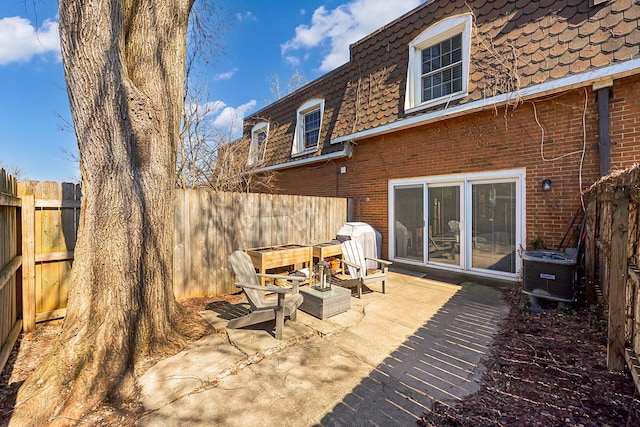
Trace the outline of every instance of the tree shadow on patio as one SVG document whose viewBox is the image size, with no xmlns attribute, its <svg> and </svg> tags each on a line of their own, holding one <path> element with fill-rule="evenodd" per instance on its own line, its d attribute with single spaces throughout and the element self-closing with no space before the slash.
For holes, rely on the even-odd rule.
<svg viewBox="0 0 640 427">
<path fill-rule="evenodd" d="M 414 424 L 424 412 L 429 411 L 435 401 L 454 402 L 478 390 L 480 379 L 485 370 L 481 363 L 488 357 L 493 335 L 499 330 L 499 323 L 508 313 L 509 307 L 503 303 L 501 293 L 496 289 L 465 283 L 461 289 L 422 327 L 411 336 L 364 379 L 318 423 L 323 426 L 353 425 L 366 425 L 405 426 Z"/>
</svg>

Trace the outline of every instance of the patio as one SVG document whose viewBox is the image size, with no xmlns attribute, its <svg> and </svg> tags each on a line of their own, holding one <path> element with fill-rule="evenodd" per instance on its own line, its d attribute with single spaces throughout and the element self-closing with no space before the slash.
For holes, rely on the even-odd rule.
<svg viewBox="0 0 640 427">
<path fill-rule="evenodd" d="M 299 311 L 297 322 L 286 321 L 283 341 L 273 339 L 271 328 L 262 325 L 229 331 L 225 326 L 235 306 L 221 304 L 201 314 L 219 331 L 201 340 L 187 350 L 159 363 L 141 378 L 142 401 L 146 409 L 154 411 L 138 421 L 138 425 L 213 425 L 242 426 L 251 424 L 270 425 L 410 425 L 436 400 L 455 400 L 475 391 L 483 369 L 479 363 L 486 357 L 492 337 L 508 310 L 498 290 L 468 283 L 458 286 L 425 279 L 404 272 L 389 272 L 386 295 L 378 292 L 365 293 L 362 299 L 352 298 L 349 311 L 321 320 Z"/>
</svg>

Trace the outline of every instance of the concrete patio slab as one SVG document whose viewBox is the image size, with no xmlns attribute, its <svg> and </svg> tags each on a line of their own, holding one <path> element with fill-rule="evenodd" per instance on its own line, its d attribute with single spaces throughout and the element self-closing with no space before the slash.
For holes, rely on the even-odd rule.
<svg viewBox="0 0 640 427">
<path fill-rule="evenodd" d="M 487 357 L 492 338 L 509 309 L 498 290 L 469 283 L 458 286 L 398 273 L 389 273 L 386 295 L 376 292 L 365 293 L 362 299 L 352 298 L 350 310 L 322 321 L 299 311 L 297 322 L 286 321 L 283 341 L 273 339 L 273 322 L 238 330 L 225 330 L 229 318 L 223 310 L 211 310 L 203 314 L 227 340 L 217 335 L 203 339 L 190 348 L 149 370 L 141 380 L 145 397 L 143 402 L 149 413 L 137 422 L 141 426 L 197 426 L 222 425 L 229 426 L 260 425 L 305 426 L 414 425 L 416 419 L 436 400 L 454 401 L 476 390 L 484 369 L 481 362 Z"/>
<path fill-rule="evenodd" d="M 206 337 L 196 342 L 186 350 L 158 363 L 143 375 L 139 382 L 141 389 L 141 399 L 145 409 L 154 410 L 169 404 L 179 398 L 202 388 L 208 384 L 215 381 L 225 374 L 224 370 L 239 363 L 245 359 L 246 355 L 234 347 L 229 345 L 219 336 L 214 334 Z"/>
</svg>

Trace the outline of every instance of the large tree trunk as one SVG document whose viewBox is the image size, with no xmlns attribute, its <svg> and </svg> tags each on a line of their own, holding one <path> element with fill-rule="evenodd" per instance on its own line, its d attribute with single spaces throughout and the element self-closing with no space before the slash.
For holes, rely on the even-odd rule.
<svg viewBox="0 0 640 427">
<path fill-rule="evenodd" d="M 83 184 L 82 214 L 75 255 L 67 315 L 60 338 L 50 356 L 20 389 L 16 410 L 11 422 L 16 425 L 64 425 L 80 418 L 89 410 L 112 395 L 121 396 L 132 390 L 135 362 L 146 355 L 183 346 L 188 320 L 175 301 L 172 286 L 173 214 L 176 152 L 183 96 L 187 24 L 193 0 L 60 0 L 60 30 L 63 62 L 74 124 L 78 140 Z"/>
</svg>

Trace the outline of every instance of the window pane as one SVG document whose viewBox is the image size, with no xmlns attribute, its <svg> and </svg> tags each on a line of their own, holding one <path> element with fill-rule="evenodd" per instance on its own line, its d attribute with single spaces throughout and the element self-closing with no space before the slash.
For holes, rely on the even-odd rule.
<svg viewBox="0 0 640 427">
<path fill-rule="evenodd" d="M 445 69 L 442 73 L 442 81 L 450 81 L 452 78 L 452 70 L 450 67 L 449 69 Z"/>
<path fill-rule="evenodd" d="M 458 34 L 450 39 L 451 41 L 452 50 L 453 49 L 461 49 L 462 44 L 461 35 L 462 34 Z"/>
<path fill-rule="evenodd" d="M 437 56 L 439 57 L 435 57 L 431 62 L 431 69 L 434 70 L 435 70 L 441 67 L 441 56 Z"/>
<path fill-rule="evenodd" d="M 455 79 L 461 79 L 462 77 L 462 64 L 459 64 L 453 67 L 452 68 L 452 78 Z"/>
<path fill-rule="evenodd" d="M 448 95 L 452 93 L 452 82 L 450 81 L 446 82 L 442 85 L 442 94 L 444 95 Z"/>
<path fill-rule="evenodd" d="M 462 60 L 462 50 L 460 49 L 456 49 L 451 52 L 451 57 L 452 59 L 451 63 L 453 63 L 458 62 Z"/>
<path fill-rule="evenodd" d="M 422 51 L 422 74 L 426 74 L 432 71 L 431 64 L 431 59 L 430 50 L 426 49 Z"/>
<path fill-rule="evenodd" d="M 424 209 L 423 196 L 424 192 L 422 186 L 407 188 L 396 188 L 394 200 L 395 234 L 395 256 L 399 258 L 403 258 L 423 261 L 424 257 Z"/>
<path fill-rule="evenodd" d="M 427 48 L 422 51 L 422 102 L 453 94 L 462 90 L 462 63 L 461 34 L 458 35 Z"/>
<path fill-rule="evenodd" d="M 441 95 L 442 97 L 442 88 L 439 84 L 438 86 L 434 86 L 432 89 L 432 99 L 439 98 Z"/>
<path fill-rule="evenodd" d="M 429 188 L 429 261 L 434 262 L 456 265 L 460 265 L 460 186 L 454 186 Z"/>
<path fill-rule="evenodd" d="M 516 186 L 514 182 L 509 183 L 479 184 L 472 185 L 472 267 L 505 272 L 515 273 L 516 257 Z"/>
<path fill-rule="evenodd" d="M 320 112 L 321 111 L 317 110 L 310 113 L 305 114 L 305 130 L 309 130 L 319 128 L 320 122 Z"/>
<path fill-rule="evenodd" d="M 452 92 L 453 93 L 457 92 L 462 91 L 462 81 L 460 77 L 452 82 L 453 85 Z"/>
<path fill-rule="evenodd" d="M 319 132 L 318 130 L 315 130 L 305 133 L 305 148 L 315 147 L 316 146 L 318 142 Z"/>
<path fill-rule="evenodd" d="M 451 54 L 449 51 L 442 56 L 442 66 L 445 67 L 450 65 L 451 63 Z"/>
<path fill-rule="evenodd" d="M 318 143 L 319 138 L 320 118 L 320 111 L 319 109 L 304 115 L 304 138 L 305 148 L 315 147 Z"/>
<path fill-rule="evenodd" d="M 431 94 L 432 80 L 432 76 L 427 76 L 429 77 L 424 77 L 422 80 L 422 88 L 423 86 L 422 95 L 422 102 L 432 99 Z"/>
</svg>

